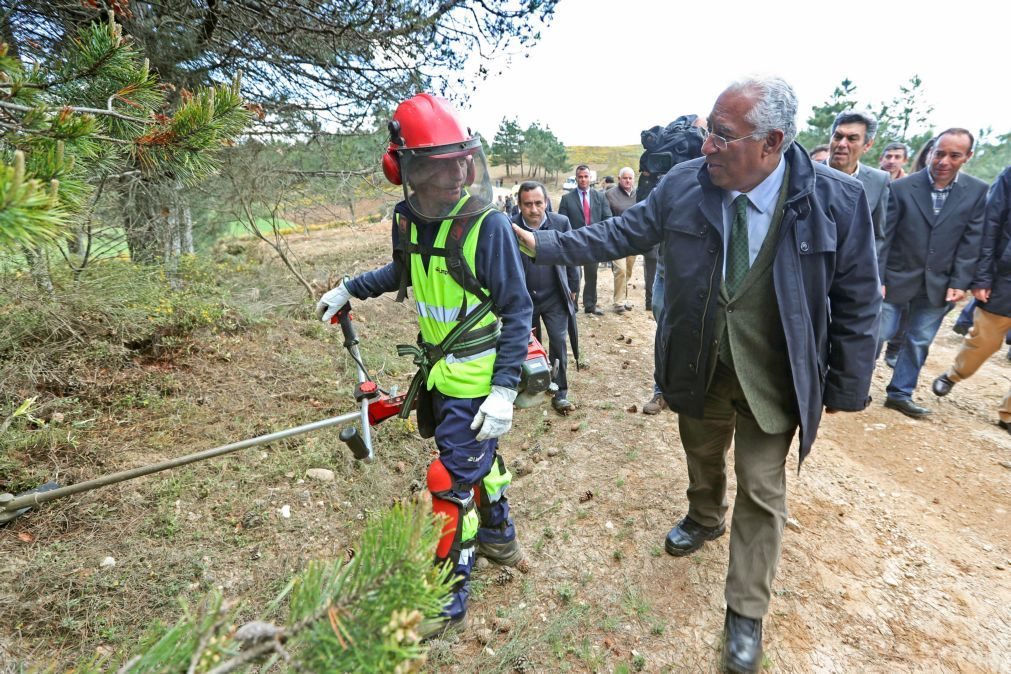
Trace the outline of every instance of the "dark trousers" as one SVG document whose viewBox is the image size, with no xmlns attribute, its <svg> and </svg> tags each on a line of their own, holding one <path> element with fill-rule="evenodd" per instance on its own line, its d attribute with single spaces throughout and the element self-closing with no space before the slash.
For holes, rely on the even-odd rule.
<svg viewBox="0 0 1011 674">
<path fill-rule="evenodd" d="M 645 288 L 645 303 L 648 310 L 653 304 L 653 292 L 654 282 L 656 275 L 658 250 L 658 246 L 654 246 L 651 250 L 643 255 L 644 262 Z"/>
<path fill-rule="evenodd" d="M 544 335 L 546 331 L 549 365 L 553 368 L 558 367 L 553 381 L 558 387 L 557 397 L 565 397 L 567 392 L 567 346 L 568 310 L 567 305 L 561 300 L 539 306 L 535 304 L 533 312 L 532 327 L 538 340 L 544 345 Z M 540 328 L 543 321 L 544 331 Z"/>
<path fill-rule="evenodd" d="M 597 306 L 597 271 L 598 267 L 597 263 L 583 265 L 583 295 L 582 300 L 584 309 L 587 313 L 593 311 Z"/>
<path fill-rule="evenodd" d="M 734 465 L 737 487 L 730 537 L 730 557 L 725 589 L 726 605 L 742 616 L 759 619 L 766 614 L 781 550 L 782 535 L 786 519 L 786 458 L 796 430 L 771 434 L 762 431 L 747 402 L 735 372 L 720 362 L 706 396 L 703 420 L 679 414 L 679 431 L 686 455 L 689 478 L 687 494 L 689 504 L 688 515 L 703 526 L 714 527 L 723 522 L 728 508 L 727 497 L 726 457 L 732 441 L 734 445 Z"/>
<path fill-rule="evenodd" d="M 435 440 L 441 462 L 452 479 L 462 489 L 453 491 L 453 497 L 462 503 L 472 500 L 472 488 L 480 488 L 480 483 L 489 473 L 496 458 L 497 439 L 476 441 L 476 432 L 469 427 L 485 398 L 465 399 L 448 397 L 433 389 L 432 402 L 436 421 Z M 498 543 L 515 539 L 515 529 L 510 516 L 508 499 L 503 497 L 485 509 L 477 535 L 478 539 Z M 457 618 L 465 613 L 470 589 L 469 581 L 474 561 L 473 553 L 461 556 L 452 573 L 459 578 L 444 609 L 444 614 L 450 618 Z"/>
</svg>

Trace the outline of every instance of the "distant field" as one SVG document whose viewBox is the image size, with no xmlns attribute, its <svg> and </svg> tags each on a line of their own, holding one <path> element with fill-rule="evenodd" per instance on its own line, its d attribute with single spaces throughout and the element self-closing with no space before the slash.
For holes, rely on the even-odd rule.
<svg viewBox="0 0 1011 674">
<path fill-rule="evenodd" d="M 628 166 L 638 171 L 638 160 L 643 150 L 640 144 L 620 146 L 567 146 L 567 152 L 573 168 L 577 165 L 585 163 L 598 172 L 598 181 L 602 181 L 605 175 L 611 175 L 616 178 L 619 170 L 623 167 Z"/>
<path fill-rule="evenodd" d="M 223 237 L 240 237 L 249 235 L 250 231 L 242 221 L 235 220 L 228 223 L 224 226 L 224 230 Z M 279 218 L 277 222 L 281 229 L 301 231 L 302 227 L 290 221 Z M 272 225 L 270 220 L 262 218 L 257 218 L 256 222 L 258 229 L 262 232 L 272 232 Z"/>
<path fill-rule="evenodd" d="M 568 170 L 560 172 L 556 180 L 545 181 L 549 188 L 559 188 L 566 177 L 574 174 L 575 166 L 585 163 L 598 173 L 598 183 L 607 175 L 616 176 L 621 167 L 629 166 L 638 172 L 638 161 L 643 148 L 637 144 L 622 146 L 567 146 L 567 152 L 570 162 Z M 495 166 L 490 168 L 490 176 L 494 179 L 503 178 L 505 186 L 511 186 L 529 178 L 529 168 L 524 165 L 525 172 L 521 175 L 517 166 L 510 167 L 510 175 L 506 176 L 505 166 Z M 544 179 L 540 175 L 537 179 Z"/>
</svg>

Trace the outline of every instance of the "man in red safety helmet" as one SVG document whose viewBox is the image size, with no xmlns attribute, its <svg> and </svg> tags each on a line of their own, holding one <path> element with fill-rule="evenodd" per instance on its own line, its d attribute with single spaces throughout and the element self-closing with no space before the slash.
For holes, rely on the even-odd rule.
<svg viewBox="0 0 1011 674">
<path fill-rule="evenodd" d="M 393 218 L 393 261 L 383 267 L 343 281 L 321 298 L 316 308 L 326 323 L 351 297 L 364 299 L 399 290 L 398 301 L 405 299 L 407 287 L 412 285 L 420 329 L 417 345 L 397 347 L 402 355 L 413 355 L 419 368 L 409 390 L 404 415 L 416 398 L 419 430 L 424 437 L 435 437 L 440 456 L 429 467 L 427 481 L 435 512 L 445 515 L 446 523 L 436 553 L 436 563 L 449 562 L 459 579 L 434 633 L 463 626 L 475 553 L 501 565 L 518 566 L 524 561 L 504 493 L 512 478 L 497 450 L 498 438 L 509 430 L 531 323 L 532 303 L 524 284 L 520 254 L 507 217 L 493 208 L 491 183 L 480 139 L 464 126 L 447 100 L 421 93 L 400 104 L 389 124 L 390 143 L 381 163 L 389 182 L 404 187 L 404 199 L 395 206 Z"/>
</svg>

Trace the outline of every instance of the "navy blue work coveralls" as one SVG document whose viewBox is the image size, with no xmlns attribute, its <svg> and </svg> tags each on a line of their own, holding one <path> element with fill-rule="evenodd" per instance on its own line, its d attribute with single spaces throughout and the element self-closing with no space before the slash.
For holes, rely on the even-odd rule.
<svg viewBox="0 0 1011 674">
<path fill-rule="evenodd" d="M 474 272 L 482 287 L 488 290 L 494 304 L 493 311 L 501 323 L 501 333 L 497 346 L 491 384 L 516 389 L 519 383 L 521 365 L 526 358 L 533 304 L 523 284 L 515 282 L 523 273 L 519 250 L 508 219 L 502 212 L 492 211 L 485 218 L 480 227 Z M 470 426 L 484 398 L 465 399 L 449 397 L 433 389 L 433 410 L 436 422 L 435 439 L 442 463 L 456 484 L 461 486 L 478 485 L 489 472 L 496 457 L 497 438 L 479 442 Z M 347 283 L 347 289 L 354 298 L 367 299 L 398 290 L 401 278 L 398 265 L 392 261 L 384 267 L 361 274 Z M 503 498 L 484 510 L 477 540 L 493 543 L 508 542 L 515 537 L 507 499 Z M 441 222 L 422 221 L 409 210 L 405 202 L 399 202 L 395 208 L 401 216 L 409 219 L 417 225 L 419 245 L 433 245 Z M 445 613 L 450 618 L 456 618 L 465 611 L 469 591 L 466 580 L 455 593 Z M 472 555 L 466 563 L 453 571 L 465 579 L 469 578 L 473 561 Z M 452 494 L 464 502 L 470 497 L 470 492 L 461 490 Z M 392 228 L 393 249 L 397 248 L 399 233 L 395 224 Z"/>
</svg>

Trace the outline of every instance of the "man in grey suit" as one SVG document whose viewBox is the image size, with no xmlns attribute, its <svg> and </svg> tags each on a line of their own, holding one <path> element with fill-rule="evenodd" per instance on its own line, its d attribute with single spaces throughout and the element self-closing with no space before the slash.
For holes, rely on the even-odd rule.
<svg viewBox="0 0 1011 674">
<path fill-rule="evenodd" d="M 563 196 L 559 205 L 558 214 L 567 217 L 572 227 L 576 230 L 611 217 L 612 213 L 607 200 L 603 194 L 590 187 L 590 171 L 588 165 L 582 164 L 576 167 L 576 177 L 577 189 L 571 191 Z M 599 316 L 604 314 L 597 306 L 597 263 L 583 265 L 584 278 L 583 283 L 583 305 L 585 313 Z"/>
<path fill-rule="evenodd" d="M 860 162 L 861 157 L 873 146 L 878 125 L 876 118 L 869 112 L 850 110 L 839 112 L 833 123 L 829 147 L 829 156 L 827 162 L 831 167 L 855 178 L 863 184 L 871 212 L 876 246 L 880 250 L 889 197 L 889 174 L 879 169 L 873 168 Z"/>
<path fill-rule="evenodd" d="M 885 406 L 913 418 L 921 418 L 930 414 L 930 410 L 913 402 L 912 395 L 930 346 L 945 315 L 954 303 L 962 299 L 975 276 L 982 240 L 987 183 L 971 176 L 960 174 L 960 169 L 972 156 L 974 137 L 967 129 L 953 128 L 941 133 L 937 138 L 926 168 L 891 184 L 891 194 L 879 262 L 884 300 L 878 350 L 884 341 L 891 340 L 898 328 L 900 314 L 905 307 L 908 311 L 907 334 L 886 390 Z"/>
</svg>

